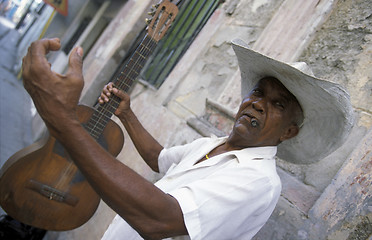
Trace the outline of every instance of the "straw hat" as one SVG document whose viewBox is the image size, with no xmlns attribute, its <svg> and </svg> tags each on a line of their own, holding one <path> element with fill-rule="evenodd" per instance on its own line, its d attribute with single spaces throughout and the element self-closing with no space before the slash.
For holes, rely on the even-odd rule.
<svg viewBox="0 0 372 240">
<path fill-rule="evenodd" d="M 338 148 L 346 139 L 353 125 L 353 111 L 348 94 L 340 85 L 316 78 L 305 63 L 287 64 L 263 55 L 248 48 L 247 44 L 240 39 L 232 40 L 232 45 L 238 60 L 241 73 L 241 93 L 243 98 L 250 92 L 260 79 L 268 76 L 277 78 L 297 99 L 303 109 L 304 115 L 304 121 L 299 133 L 296 137 L 285 141 L 278 145 L 278 149 L 277 156 L 282 159 L 293 163 L 302 164 L 310 164 L 316 162 L 325 157 Z"/>
</svg>

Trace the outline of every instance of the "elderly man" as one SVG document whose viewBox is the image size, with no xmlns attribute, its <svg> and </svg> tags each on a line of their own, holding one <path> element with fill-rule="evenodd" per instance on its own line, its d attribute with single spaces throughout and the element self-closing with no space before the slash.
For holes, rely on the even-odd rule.
<svg viewBox="0 0 372 240">
<path fill-rule="evenodd" d="M 281 188 L 280 180 L 276 172 L 274 157 L 281 142 L 296 138 L 303 122 L 305 127 L 308 121 L 312 121 L 313 116 L 311 99 L 321 97 L 328 100 L 323 104 L 332 108 L 327 110 L 334 114 L 319 119 L 318 126 L 326 126 L 326 122 L 332 118 L 336 120 L 348 118 L 350 111 L 343 106 L 349 100 L 340 98 L 341 94 L 333 95 L 324 90 L 329 86 L 325 83 L 314 87 L 309 91 L 325 91 L 320 93 L 311 93 L 313 97 L 304 97 L 295 94 L 298 87 L 290 83 L 289 88 L 284 83 L 292 80 L 294 75 L 305 76 L 304 81 L 319 81 L 295 69 L 253 52 L 239 42 L 233 43 L 239 62 L 242 73 L 242 91 L 243 99 L 230 135 L 224 138 L 202 138 L 186 145 L 165 149 L 144 129 L 130 108 L 129 96 L 110 84 L 105 87 L 99 99 L 103 105 L 113 93 L 122 100 L 115 113 L 120 118 L 143 159 L 153 170 L 166 174 L 154 185 L 143 178 L 106 152 L 82 127 L 76 116 L 76 108 L 83 85 L 82 66 L 82 49 L 78 47 L 73 50 L 70 56 L 68 73 L 64 76 L 53 73 L 45 57 L 46 52 L 60 49 L 58 38 L 34 42 L 24 60 L 23 67 L 24 84 L 34 101 L 36 107 L 52 135 L 60 141 L 95 190 L 102 198 L 118 214 L 102 239 L 159 239 L 184 235 L 191 239 L 251 239 L 265 223 L 274 209 L 279 197 Z M 315 142 L 321 138 L 332 139 L 331 145 L 337 147 L 344 138 L 351 124 L 347 121 L 337 121 L 336 139 L 316 136 Z M 274 72 L 255 72 L 248 65 L 262 69 L 271 67 Z M 310 136 L 305 131 L 305 136 L 292 144 L 295 148 Z M 289 159 L 297 158 L 296 154 L 288 153 Z M 310 150 L 304 157 L 316 154 Z M 275 71 L 277 64 L 281 66 L 281 70 Z M 329 151 L 328 147 L 317 156 Z M 260 58 L 265 60 L 257 67 Z M 284 75 L 288 73 L 288 78 L 283 80 Z M 254 61 L 249 60 L 250 55 Z"/>
</svg>

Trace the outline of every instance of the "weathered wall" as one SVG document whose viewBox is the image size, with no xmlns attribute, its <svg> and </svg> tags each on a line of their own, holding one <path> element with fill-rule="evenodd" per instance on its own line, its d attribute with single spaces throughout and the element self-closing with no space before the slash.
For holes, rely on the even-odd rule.
<svg viewBox="0 0 372 240">
<path fill-rule="evenodd" d="M 324 239 L 325 235 L 329 240 L 341 240 L 366 239 L 372 236 L 372 196 L 371 192 L 372 180 L 371 171 L 372 173 L 372 131 L 369 131 L 357 147 L 349 157 L 335 177 L 334 181 L 328 186 L 309 213 L 308 232 L 308 239 Z"/>
<path fill-rule="evenodd" d="M 304 181 L 309 184 L 317 186 L 320 191 L 330 184 L 333 177 L 351 152 L 357 145 L 366 132 L 372 125 L 372 70 L 371 66 L 372 60 L 372 18 L 372 7 L 369 1 L 358 0 L 356 1 L 347 1 L 343 0 L 338 2 L 332 14 L 328 20 L 317 33 L 313 41 L 302 55 L 300 60 L 308 62 L 312 68 L 315 75 L 322 78 L 341 84 L 347 89 L 350 94 L 352 104 L 355 110 L 357 121 L 349 139 L 339 150 L 319 163 L 308 167 L 304 171 Z"/>
</svg>

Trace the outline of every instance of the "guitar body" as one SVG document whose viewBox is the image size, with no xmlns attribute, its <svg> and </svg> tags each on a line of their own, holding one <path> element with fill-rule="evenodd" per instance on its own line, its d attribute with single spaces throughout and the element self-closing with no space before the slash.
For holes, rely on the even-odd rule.
<svg viewBox="0 0 372 240">
<path fill-rule="evenodd" d="M 48 230 L 60 231 L 73 229 L 80 226 L 90 219 L 95 212 L 100 202 L 100 198 L 82 175 L 60 143 L 53 136 L 46 136 L 43 139 L 16 153 L 5 163 L 0 172 L 0 203 L 3 209 L 11 216 L 19 221 L 32 226 Z M 119 126 L 111 120 L 109 120 L 97 142 L 113 155 L 117 156 L 121 150 L 124 142 L 124 136 Z M 85 106 L 79 106 L 77 114 L 79 119 L 82 124 L 86 123 L 92 116 L 95 110 Z"/>
</svg>

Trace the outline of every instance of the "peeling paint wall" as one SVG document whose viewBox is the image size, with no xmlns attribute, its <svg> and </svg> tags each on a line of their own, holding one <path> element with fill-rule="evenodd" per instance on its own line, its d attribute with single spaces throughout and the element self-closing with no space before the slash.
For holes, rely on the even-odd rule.
<svg viewBox="0 0 372 240">
<path fill-rule="evenodd" d="M 371 173 L 372 171 L 372 132 L 371 130 L 349 157 L 338 173 L 334 180 L 325 190 L 309 213 L 310 225 L 310 240 L 320 236 L 329 236 L 329 239 L 365 239 L 372 235 L 372 193 L 371 195 L 372 177 Z M 364 234 L 365 238 L 361 238 Z"/>
</svg>

